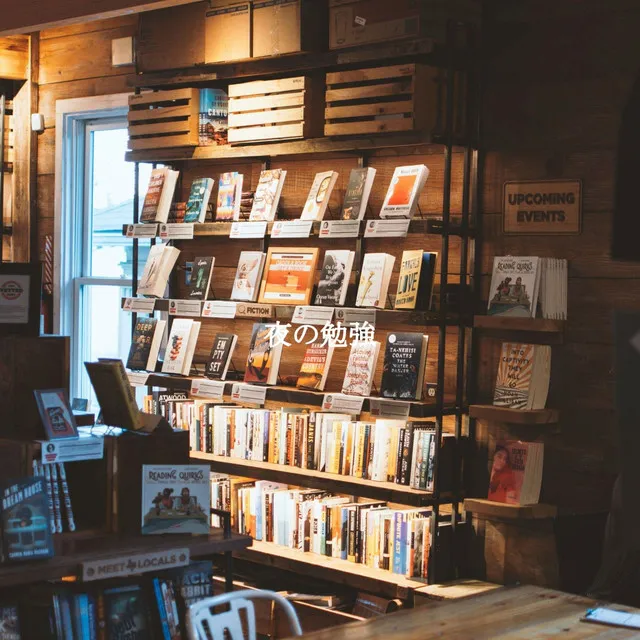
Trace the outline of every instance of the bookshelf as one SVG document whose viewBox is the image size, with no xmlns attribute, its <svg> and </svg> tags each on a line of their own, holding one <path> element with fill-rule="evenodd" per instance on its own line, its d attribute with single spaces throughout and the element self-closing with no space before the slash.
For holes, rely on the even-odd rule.
<svg viewBox="0 0 640 640">
<path fill-rule="evenodd" d="M 510 424 L 529 425 L 537 425 L 556 424 L 559 419 L 559 413 L 556 409 L 522 410 L 512 409 L 490 405 L 469 405 L 469 415 L 473 418 Z"/>
<path fill-rule="evenodd" d="M 532 520 L 552 518 L 558 515 L 558 509 L 555 505 L 543 504 L 541 503 L 529 505 L 518 505 L 501 503 L 483 499 L 475 499 L 467 498 L 464 502 L 464 508 L 468 511 L 484 517 L 491 517 L 510 520 Z"/>
<path fill-rule="evenodd" d="M 538 344 L 563 344 L 566 321 L 540 318 L 526 318 L 497 316 L 475 315 L 473 322 L 475 328 L 485 335 L 506 341 L 510 340 Z"/>
</svg>

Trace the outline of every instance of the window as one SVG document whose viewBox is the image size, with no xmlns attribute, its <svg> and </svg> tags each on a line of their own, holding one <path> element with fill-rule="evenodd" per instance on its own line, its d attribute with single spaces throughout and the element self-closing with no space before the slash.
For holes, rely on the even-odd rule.
<svg viewBox="0 0 640 640">
<path fill-rule="evenodd" d="M 58 331 L 71 337 L 71 397 L 89 398 L 91 410 L 98 409 L 83 362 L 103 357 L 126 359 L 131 339 L 131 315 L 121 310 L 121 299 L 132 295 L 133 253 L 133 240 L 122 236 L 122 226 L 133 220 L 135 165 L 124 160 L 127 147 L 127 121 L 123 109 L 105 109 L 95 112 L 70 114 L 64 121 L 62 167 L 60 190 L 61 211 L 59 232 L 56 239 L 59 267 L 58 286 Z M 141 165 L 139 172 L 140 195 L 142 199 L 151 171 L 151 165 Z M 138 262 L 142 270 L 149 250 L 150 241 L 139 241 Z"/>
</svg>

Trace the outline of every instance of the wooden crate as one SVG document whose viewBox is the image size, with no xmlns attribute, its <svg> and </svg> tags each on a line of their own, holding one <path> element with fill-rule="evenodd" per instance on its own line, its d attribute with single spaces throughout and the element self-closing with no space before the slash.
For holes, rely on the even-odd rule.
<svg viewBox="0 0 640 640">
<path fill-rule="evenodd" d="M 368 68 L 327 73 L 326 81 L 324 134 L 328 136 L 355 135 L 378 133 L 433 130 L 437 122 L 438 110 L 438 70 L 428 66 L 412 63 L 378 68 Z"/>
<path fill-rule="evenodd" d="M 14 117 L 10 115 L 6 115 L 4 119 L 4 162 L 9 163 L 14 163 Z"/>
<path fill-rule="evenodd" d="M 129 150 L 198 146 L 199 108 L 199 93 L 197 89 L 186 88 L 145 93 L 129 96 L 129 111 L 128 115 L 129 131 Z"/>
<path fill-rule="evenodd" d="M 318 119 L 313 107 L 314 83 L 310 77 L 300 76 L 288 78 L 233 84 L 229 86 L 228 139 L 231 144 L 236 144 L 305 138 L 319 134 L 317 125 Z"/>
</svg>

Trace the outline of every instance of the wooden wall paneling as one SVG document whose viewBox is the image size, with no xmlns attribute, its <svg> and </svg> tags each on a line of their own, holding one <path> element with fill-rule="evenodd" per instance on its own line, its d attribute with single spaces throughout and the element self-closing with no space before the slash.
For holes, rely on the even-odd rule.
<svg viewBox="0 0 640 640">
<path fill-rule="evenodd" d="M 1 71 L 0 76 L 5 79 L 24 80 L 28 77 L 29 51 L 29 37 L 25 35 L 17 35 L 0 38 L 0 67 Z"/>
<path fill-rule="evenodd" d="M 40 32 L 41 40 L 56 38 L 75 35 L 88 34 L 95 32 L 132 26 L 137 28 L 140 15 L 136 14 L 130 14 L 101 20 L 95 20 L 88 22 L 83 22 L 45 29 Z"/>
</svg>

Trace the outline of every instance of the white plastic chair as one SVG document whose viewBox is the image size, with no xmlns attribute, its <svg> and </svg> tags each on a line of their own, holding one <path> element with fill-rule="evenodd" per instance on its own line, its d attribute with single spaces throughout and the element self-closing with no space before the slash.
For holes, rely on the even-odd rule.
<svg viewBox="0 0 640 640">
<path fill-rule="evenodd" d="M 224 594 L 203 600 L 190 606 L 187 613 L 187 623 L 188 636 L 190 640 L 243 640 L 256 640 L 256 620 L 255 609 L 252 600 L 259 599 L 266 600 L 276 603 L 284 610 L 293 636 L 302 636 L 302 630 L 295 610 L 291 603 L 278 593 L 266 590 L 242 590 Z M 229 610 L 214 614 L 213 609 L 225 604 L 229 604 Z M 241 614 L 244 610 L 248 636 L 244 636 Z"/>
</svg>

